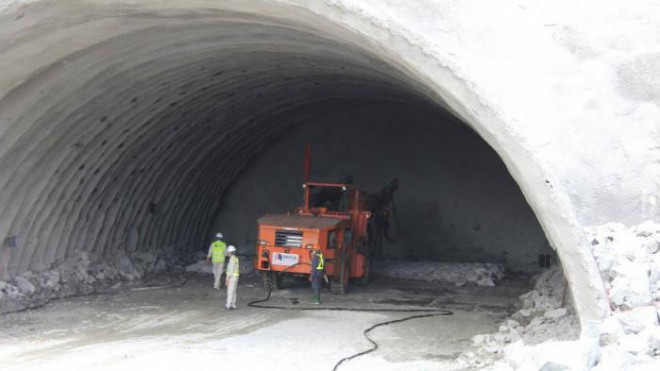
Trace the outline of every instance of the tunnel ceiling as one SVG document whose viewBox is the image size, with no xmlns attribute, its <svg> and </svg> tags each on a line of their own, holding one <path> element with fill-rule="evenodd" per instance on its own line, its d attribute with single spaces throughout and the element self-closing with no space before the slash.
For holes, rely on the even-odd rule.
<svg viewBox="0 0 660 371">
<path fill-rule="evenodd" d="M 88 251 L 95 260 L 118 249 L 189 248 L 202 243 L 212 218 L 217 211 L 222 194 L 237 172 L 285 129 L 325 113 L 376 101 L 404 102 L 410 105 L 430 105 L 422 88 L 404 73 L 358 44 L 318 30 L 239 13 L 173 15 L 123 12 L 110 17 L 64 16 L 45 24 L 21 18 L 11 20 L 12 37 L 0 37 L 0 47 L 7 55 L 0 60 L 3 71 L 9 71 L 0 82 L 0 204 L 7 205 L 0 220 L 0 235 L 17 237 L 18 245 L 4 262 L 3 274 L 45 269 L 76 251 Z M 63 56 L 61 49 L 73 49 Z"/>
</svg>

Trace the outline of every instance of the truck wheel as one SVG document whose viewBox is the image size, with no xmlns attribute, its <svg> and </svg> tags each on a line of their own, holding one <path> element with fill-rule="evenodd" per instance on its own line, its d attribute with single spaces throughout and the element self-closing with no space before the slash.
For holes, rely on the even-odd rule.
<svg viewBox="0 0 660 371">
<path fill-rule="evenodd" d="M 280 289 L 283 287 L 282 284 L 284 276 L 284 274 L 282 273 L 274 273 L 273 271 L 273 275 L 275 278 L 274 282 L 275 284 L 275 289 Z"/>
<path fill-rule="evenodd" d="M 349 269 L 348 260 L 342 259 L 344 261 L 341 267 L 339 277 L 331 279 L 330 284 L 330 288 L 332 293 L 338 295 L 342 295 L 346 293 L 349 280 Z"/>
<path fill-rule="evenodd" d="M 371 263 L 369 258 L 366 258 L 364 266 L 363 275 L 360 279 L 359 281 L 360 285 L 366 285 L 370 282 L 371 278 Z"/>
<path fill-rule="evenodd" d="M 263 281 L 264 287 L 266 291 L 277 290 L 279 287 L 278 283 L 281 283 L 281 277 L 277 277 L 276 273 L 269 271 L 261 271 L 261 276 Z"/>
</svg>

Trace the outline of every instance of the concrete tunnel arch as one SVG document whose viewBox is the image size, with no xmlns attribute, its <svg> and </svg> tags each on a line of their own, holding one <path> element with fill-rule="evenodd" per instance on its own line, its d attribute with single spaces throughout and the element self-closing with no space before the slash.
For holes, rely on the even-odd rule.
<svg viewBox="0 0 660 371">
<path fill-rule="evenodd" d="M 571 203 L 559 183 L 496 110 L 478 96 L 478 86 L 470 86 L 434 56 L 370 20 L 350 13 L 338 18 L 338 10 L 316 1 L 297 7 L 272 3 L 249 2 L 219 4 L 200 1 L 128 4 L 112 1 L 75 1 L 64 7 L 47 0 L 8 9 L 0 17 L 5 33 L 0 38 L 2 76 L 0 80 L 0 202 L 3 212 L 0 222 L 0 235 L 18 237 L 20 249 L 3 248 L 1 272 L 4 278 L 28 270 L 42 270 L 81 250 L 97 259 L 118 249 L 136 251 L 144 246 L 184 250 L 201 243 L 221 197 L 235 175 L 280 131 L 305 120 L 308 116 L 354 102 L 387 101 L 438 105 L 454 114 L 473 129 L 497 152 L 514 178 L 560 258 L 583 325 L 602 318 L 609 312 L 603 286 Z"/>
</svg>

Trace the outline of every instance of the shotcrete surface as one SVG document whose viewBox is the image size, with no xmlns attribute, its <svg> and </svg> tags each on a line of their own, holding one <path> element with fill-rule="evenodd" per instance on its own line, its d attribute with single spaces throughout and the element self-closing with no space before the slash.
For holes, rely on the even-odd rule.
<svg viewBox="0 0 660 371">
<path fill-rule="evenodd" d="M 379 322 L 406 317 L 411 313 L 381 313 L 272 310 L 246 307 L 246 302 L 266 296 L 257 276 L 251 275 L 241 279 L 238 293 L 239 309 L 231 311 L 223 309 L 225 292 L 212 290 L 210 275 L 187 273 L 184 286 L 150 290 L 145 287 L 178 283 L 179 277 L 158 276 L 138 287 L 125 287 L 112 294 L 81 297 L 55 301 L 40 309 L 5 315 L 0 322 L 0 362 L 4 370 L 79 369 L 136 369 L 153 365 L 155 361 L 165 369 L 189 369 L 217 364 L 239 366 L 243 369 L 267 368 L 274 370 L 311 368 L 328 371 L 342 358 L 370 348 L 361 332 Z M 418 308 L 422 305 L 453 310 L 454 315 L 421 319 L 377 329 L 371 335 L 379 344 L 379 350 L 341 366 L 341 370 L 357 370 L 376 367 L 388 370 L 419 369 L 460 369 L 455 360 L 461 352 L 471 349 L 471 338 L 476 334 L 496 330 L 498 323 L 507 315 L 519 294 L 529 288 L 521 280 L 509 279 L 497 287 L 446 287 L 409 280 L 391 280 L 382 278 L 364 287 L 355 287 L 349 295 L 339 297 L 324 293 L 322 307 L 379 308 Z M 268 303 L 290 307 L 308 307 L 309 289 L 306 282 L 291 280 L 285 289 L 276 292 Z"/>
<path fill-rule="evenodd" d="M 570 0 L 531 3 L 515 0 L 488 3 L 445 0 L 378 1 L 334 0 L 211 1 L 207 0 L 106 0 L 28 1 L 0 0 L 0 71 L 0 235 L 8 240 L 0 253 L 0 278 L 5 280 L 29 270 L 42 271 L 82 250 L 96 262 L 123 248 L 130 252 L 156 247 L 169 247 L 185 251 L 205 244 L 212 219 L 227 205 L 222 200 L 235 178 L 285 129 L 351 105 L 375 100 L 444 107 L 479 134 L 500 156 L 561 260 L 582 322 L 604 319 L 609 313 L 605 292 L 581 227 L 614 220 L 628 224 L 658 217 L 660 200 L 660 151 L 658 70 L 660 10 L 657 1 L 583 1 L 578 7 Z"/>
</svg>

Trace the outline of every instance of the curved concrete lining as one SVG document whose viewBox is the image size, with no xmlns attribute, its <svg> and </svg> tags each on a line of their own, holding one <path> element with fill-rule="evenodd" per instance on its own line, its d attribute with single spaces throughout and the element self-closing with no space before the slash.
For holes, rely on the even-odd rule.
<svg viewBox="0 0 660 371">
<path fill-rule="evenodd" d="M 317 115 L 361 102 L 392 102 L 413 106 L 436 106 L 454 113 L 479 134 L 498 153 L 513 176 L 560 257 L 583 323 L 602 318 L 608 311 L 603 288 L 571 201 L 549 166 L 529 148 L 499 112 L 479 97 L 479 86 L 471 86 L 453 70 L 443 67 L 443 59 L 422 48 L 361 12 L 321 2 L 301 2 L 299 7 L 271 3 L 199 1 L 164 2 L 78 1 L 40 1 L 24 6 L 12 6 L 1 15 L 0 58 L 0 201 L 0 236 L 17 236 L 19 248 L 4 248 L 2 275 L 46 269 L 78 251 L 88 251 L 96 260 L 119 249 L 130 251 L 149 248 L 191 249 L 204 243 L 210 225 L 220 209 L 223 194 L 238 172 L 286 129 Z"/>
</svg>

